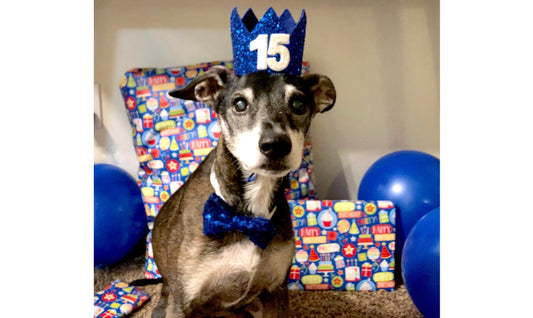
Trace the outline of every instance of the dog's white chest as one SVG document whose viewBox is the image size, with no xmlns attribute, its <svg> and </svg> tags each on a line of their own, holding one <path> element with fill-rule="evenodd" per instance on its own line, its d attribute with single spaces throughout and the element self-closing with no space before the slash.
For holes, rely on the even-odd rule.
<svg viewBox="0 0 533 318">
<path fill-rule="evenodd" d="M 227 284 L 228 277 L 243 276 L 250 286 L 251 286 L 261 260 L 260 249 L 247 239 L 239 242 L 229 245 L 221 249 L 218 253 L 208 256 L 195 265 L 195 273 L 203 273 L 200 275 L 195 275 L 193 279 L 187 280 L 184 283 L 185 291 L 189 301 L 199 295 L 201 288 L 208 285 L 217 288 L 224 288 Z M 229 306 L 233 305 L 232 302 L 237 303 L 247 295 L 243 293 L 242 297 L 234 299 L 224 305 Z M 249 286 L 242 286 L 240 286 L 247 290 Z"/>
<path fill-rule="evenodd" d="M 221 255 L 214 261 L 226 264 L 225 266 L 227 271 L 242 271 L 251 272 L 255 271 L 261 257 L 260 256 L 259 249 L 251 242 L 247 240 L 240 241 L 242 242 L 232 244 L 224 248 L 223 249 Z"/>
</svg>

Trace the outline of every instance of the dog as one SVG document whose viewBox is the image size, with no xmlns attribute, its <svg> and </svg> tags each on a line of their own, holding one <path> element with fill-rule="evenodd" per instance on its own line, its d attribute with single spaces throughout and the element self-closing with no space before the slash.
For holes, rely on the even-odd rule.
<svg viewBox="0 0 533 318">
<path fill-rule="evenodd" d="M 155 220 L 152 239 L 154 259 L 162 276 L 163 283 L 160 300 L 151 317 L 288 317 L 288 275 L 295 249 L 294 237 L 288 204 L 284 194 L 284 186 L 287 182 L 286 175 L 301 164 L 305 136 L 315 115 L 330 110 L 335 103 L 336 93 L 333 83 L 328 77 L 321 75 L 297 76 L 259 72 L 236 76 L 223 66 L 215 66 L 193 80 L 184 88 L 168 92 L 171 97 L 204 102 L 218 114 L 221 134 L 216 146 L 179 190 L 175 192 L 163 206 Z M 203 215 L 208 202 L 213 196 L 231 208 L 236 215 L 269 222 L 273 232 L 269 241 L 261 244 L 252 242 L 252 236 L 236 230 L 206 235 Z M 210 216 L 218 216 L 216 211 Z"/>
</svg>

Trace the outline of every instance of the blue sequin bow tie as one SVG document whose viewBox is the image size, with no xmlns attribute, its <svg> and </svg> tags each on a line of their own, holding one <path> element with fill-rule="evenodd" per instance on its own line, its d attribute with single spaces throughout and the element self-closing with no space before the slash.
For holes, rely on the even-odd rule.
<svg viewBox="0 0 533 318">
<path fill-rule="evenodd" d="M 204 235 L 214 235 L 226 233 L 232 231 L 238 231 L 246 234 L 253 243 L 262 249 L 265 249 L 275 235 L 275 229 L 270 220 L 260 217 L 249 217 L 235 213 L 227 203 L 213 192 L 205 203 L 203 213 L 203 231 Z"/>
</svg>

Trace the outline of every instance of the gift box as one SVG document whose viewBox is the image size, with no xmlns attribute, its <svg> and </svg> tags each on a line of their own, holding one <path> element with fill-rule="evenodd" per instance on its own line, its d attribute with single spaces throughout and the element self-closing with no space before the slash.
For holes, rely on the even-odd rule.
<svg viewBox="0 0 533 318">
<path fill-rule="evenodd" d="M 394 270 L 395 266 L 394 254 L 396 233 L 395 224 L 395 208 L 393 203 L 389 201 L 305 200 L 289 200 L 296 244 L 296 249 L 289 275 L 289 289 L 296 290 L 355 290 L 359 291 L 394 290 L 395 284 Z"/>
</svg>

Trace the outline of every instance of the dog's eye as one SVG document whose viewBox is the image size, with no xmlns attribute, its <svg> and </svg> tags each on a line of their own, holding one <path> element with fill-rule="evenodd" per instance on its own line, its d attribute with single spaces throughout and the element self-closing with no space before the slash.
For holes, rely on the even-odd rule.
<svg viewBox="0 0 533 318">
<path fill-rule="evenodd" d="M 237 98 L 233 103 L 233 104 L 235 111 L 240 112 L 241 112 L 245 111 L 248 107 L 248 105 L 245 99 L 243 98 Z"/>
<path fill-rule="evenodd" d="M 290 104 L 291 109 L 297 114 L 300 115 L 304 114 L 306 112 L 306 108 L 304 102 L 299 99 L 293 99 Z"/>
</svg>

